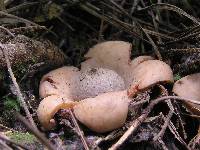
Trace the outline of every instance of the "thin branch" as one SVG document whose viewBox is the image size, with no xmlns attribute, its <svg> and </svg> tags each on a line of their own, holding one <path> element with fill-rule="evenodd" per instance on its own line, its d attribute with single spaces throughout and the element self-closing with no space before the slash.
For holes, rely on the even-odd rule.
<svg viewBox="0 0 200 150">
<path fill-rule="evenodd" d="M 187 140 L 187 134 L 185 128 L 184 124 L 185 125 L 186 124 L 185 120 L 182 119 L 182 115 L 180 115 L 180 114 L 181 111 L 179 107 L 175 107 L 174 111 L 175 109 L 175 113 L 178 118 L 180 125 L 182 129 L 182 134 L 185 140 L 186 138 Z M 176 102 L 175 104 L 177 105 Z M 178 111 L 178 109 L 179 109 L 179 110 Z"/>
<path fill-rule="evenodd" d="M 71 26 L 73 25 L 71 25 L 63 19 L 61 17 L 57 16 L 56 18 L 64 25 L 67 26 L 65 27 L 71 30 L 71 31 L 75 31 L 75 29 Z"/>
<path fill-rule="evenodd" d="M 190 15 L 183 10 L 178 7 L 176 7 L 176 6 L 165 3 L 156 3 L 158 4 L 153 4 L 150 6 L 148 6 L 139 10 L 138 12 L 147 11 L 145 10 L 153 9 L 157 8 L 155 9 L 161 9 L 170 10 L 175 12 L 186 17 L 195 23 L 195 24 L 200 25 L 200 22 L 194 17 Z"/>
<path fill-rule="evenodd" d="M 140 26 L 139 25 L 140 28 L 145 34 L 149 40 L 151 44 L 152 45 L 156 55 L 157 55 L 158 59 L 161 60 L 162 60 L 162 57 L 158 49 L 158 48 L 152 39 L 146 31 Z"/>
<path fill-rule="evenodd" d="M 103 142 L 112 141 L 118 138 L 123 135 L 123 131 L 121 130 L 115 130 L 110 133 L 105 137 L 101 137 L 94 142 L 96 147 L 98 146 Z"/>
<path fill-rule="evenodd" d="M 5 10 L 7 13 L 11 13 L 15 12 L 19 10 L 26 9 L 28 7 L 29 7 L 39 4 L 39 2 L 25 2 L 16 6 Z"/>
<path fill-rule="evenodd" d="M 5 137 L 5 136 L 0 133 L 0 139 L 9 143 L 13 144 L 26 150 L 28 150 L 28 148 L 23 145 L 19 143 L 17 143 L 14 141 L 10 140 L 10 139 Z"/>
<path fill-rule="evenodd" d="M 5 141 L 0 140 L 0 145 L 1 149 L 12 150 L 14 150 L 9 146 L 4 142 Z"/>
<path fill-rule="evenodd" d="M 191 100 L 191 99 L 182 98 L 178 96 L 163 96 L 165 97 L 158 98 L 154 100 L 152 100 L 150 104 L 149 104 L 145 110 L 143 110 L 142 115 L 135 120 L 130 127 L 124 134 L 113 146 L 108 149 L 111 150 L 115 150 L 119 148 L 127 139 L 130 135 L 134 133 L 142 123 L 147 117 L 155 105 L 159 103 L 160 102 L 171 99 L 172 100 L 176 100 L 190 102 L 196 104 L 200 104 L 200 101 Z"/>
<path fill-rule="evenodd" d="M 143 30 L 147 33 L 156 37 L 162 38 L 165 39 L 174 40 L 175 38 L 171 36 L 161 33 L 157 32 L 158 31 L 154 31 L 147 29 L 143 28 Z"/>
<path fill-rule="evenodd" d="M 27 129 L 37 137 L 49 150 L 56 150 L 56 148 L 47 140 L 49 139 L 45 139 L 47 138 L 36 128 L 33 128 L 32 126 L 23 116 L 16 112 L 15 117 L 16 115 L 16 118 L 22 122 L 27 128 Z"/>
<path fill-rule="evenodd" d="M 186 149 L 190 150 L 190 149 L 182 138 L 177 131 L 173 123 L 170 121 L 170 123 L 168 127 L 169 127 L 169 129 L 171 132 L 175 137 L 178 141 L 186 147 Z"/>
<path fill-rule="evenodd" d="M 153 141 L 158 141 L 156 140 L 162 139 L 163 136 L 170 122 L 171 117 L 172 117 L 174 112 L 172 111 L 174 110 L 170 110 L 170 111 L 165 121 L 164 125 L 163 125 L 161 130 L 153 139 Z"/>
<path fill-rule="evenodd" d="M 14 37 L 14 35 L 11 31 L 10 33 L 10 30 L 2 26 L 0 26 L 0 29 L 4 30 L 10 35 L 13 37 Z"/>
<path fill-rule="evenodd" d="M 141 100 L 137 102 L 131 103 L 131 106 L 135 106 L 143 104 L 149 101 L 149 99 L 144 99 L 142 100 Z"/>
<path fill-rule="evenodd" d="M 130 30 L 130 26 L 129 28 L 124 26 L 122 26 L 122 22 L 119 20 L 115 18 L 110 17 L 112 16 L 102 15 L 100 14 L 94 10 L 90 8 L 87 4 L 83 4 L 81 3 L 80 5 L 81 9 L 82 9 L 98 18 L 102 19 L 106 22 L 107 22 L 112 25 L 125 31 L 126 32 L 130 33 L 131 34 L 135 37 L 140 39 L 141 40 L 146 42 L 150 44 L 149 41 L 146 40 L 142 38 L 139 34 L 140 33 L 135 32 L 134 30 Z"/>
<path fill-rule="evenodd" d="M 34 128 L 37 128 L 31 114 L 28 109 L 27 105 L 21 92 L 18 84 L 12 70 L 10 61 L 9 60 L 8 52 L 6 48 L 0 43 L 0 48 L 2 51 L 5 58 L 6 63 L 9 74 L 13 83 L 17 93 L 17 94 L 18 99 L 19 97 L 20 103 L 25 111 L 26 115 L 27 115 L 28 119 Z"/>
<path fill-rule="evenodd" d="M 3 129 L 7 130 L 14 132 L 18 132 L 17 131 L 13 129 L 3 125 L 4 124 L 0 124 L 0 128 L 5 128 Z"/>
<path fill-rule="evenodd" d="M 170 120 L 174 113 L 174 109 L 175 110 L 170 99 L 168 100 L 166 100 L 166 102 L 168 106 L 170 109 L 168 114 L 167 117 L 164 117 L 165 123 L 164 121 L 164 125 L 163 125 L 161 130 L 160 131 L 153 139 L 153 141 L 161 140 L 167 128 L 170 123 Z M 161 90 L 161 95 L 165 96 L 169 96 L 167 95 L 169 94 L 166 88 L 162 85 L 158 85 Z"/>
<path fill-rule="evenodd" d="M 134 0 L 132 6 L 130 13 L 132 16 L 134 12 L 136 8 L 136 7 L 140 1 L 141 0 Z"/>
<path fill-rule="evenodd" d="M 158 140 L 159 144 L 161 144 L 163 150 L 169 150 L 165 144 L 163 140 L 159 139 Z"/>
<path fill-rule="evenodd" d="M 28 20 L 14 15 L 7 13 L 3 11 L 0 11 L 0 15 L 6 16 L 12 18 L 22 21 L 22 22 L 30 25 L 41 26 L 37 24 Z"/>
<path fill-rule="evenodd" d="M 84 136 L 83 133 L 80 128 L 77 122 L 73 113 L 71 109 L 70 108 L 69 112 L 71 116 L 73 124 L 74 124 L 76 131 L 78 135 L 79 136 L 80 136 L 82 142 L 85 150 L 89 150 L 89 148 Z"/>
<path fill-rule="evenodd" d="M 188 146 L 192 148 L 193 149 L 195 149 L 195 146 L 200 145 L 200 126 L 197 134 L 189 143 Z"/>
</svg>

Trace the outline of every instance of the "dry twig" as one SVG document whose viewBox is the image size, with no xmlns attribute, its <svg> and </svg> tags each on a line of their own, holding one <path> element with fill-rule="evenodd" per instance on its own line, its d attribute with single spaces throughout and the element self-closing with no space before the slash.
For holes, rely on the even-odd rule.
<svg viewBox="0 0 200 150">
<path fill-rule="evenodd" d="M 82 142 L 85 150 L 89 150 L 89 148 L 86 141 L 82 131 L 81 130 L 77 122 L 73 113 L 71 109 L 70 108 L 69 112 L 72 119 L 74 125 L 77 133 L 78 135 L 79 136 L 80 136 Z"/>
<path fill-rule="evenodd" d="M 163 125 L 161 130 L 153 139 L 153 141 L 158 141 L 156 140 L 162 139 L 163 136 L 170 122 L 170 120 L 174 112 L 172 111 L 174 110 L 170 110 L 170 111 L 165 121 L 164 125 Z"/>
<path fill-rule="evenodd" d="M 163 141 L 164 140 L 158 139 L 159 144 L 162 146 L 163 150 L 169 150 Z"/>
<path fill-rule="evenodd" d="M 39 26 L 39 25 L 26 19 L 13 15 L 3 11 L 0 11 L 0 15 L 6 16 L 12 18 L 22 21 L 22 22 L 30 25 Z"/>
<path fill-rule="evenodd" d="M 15 117 L 16 115 L 16 118 L 22 122 L 27 128 L 27 129 L 35 135 L 49 150 L 56 150 L 56 148 L 47 140 L 49 139 L 45 139 L 47 138 L 36 128 L 33 128 L 33 127 L 23 116 L 16 112 Z"/>
<path fill-rule="evenodd" d="M 165 3 L 156 3 L 158 4 L 153 4 L 144 8 L 143 8 L 138 11 L 142 12 L 140 11 L 145 11 L 151 9 L 156 9 L 154 8 L 159 9 L 161 9 L 170 10 L 175 12 L 186 17 L 195 23 L 195 24 L 200 25 L 200 22 L 194 17 L 190 15 L 183 10 L 178 7 L 176 7 L 176 6 Z"/>
<path fill-rule="evenodd" d="M 17 93 L 17 97 L 18 97 L 23 108 L 24 109 L 29 121 L 30 121 L 33 127 L 36 128 L 37 128 L 31 114 L 28 109 L 27 105 L 21 92 L 18 84 L 12 70 L 10 60 L 9 62 L 9 58 L 7 50 L 5 50 L 5 49 L 1 43 L 0 44 L 0 48 L 2 51 L 5 58 L 6 63 L 7 65 L 8 71 L 10 75 L 11 79 L 13 83 Z"/>
<path fill-rule="evenodd" d="M 1 140 L 0 141 L 0 145 L 2 149 L 11 150 L 12 150 L 12 148 L 6 144 L 6 143 Z"/>
<path fill-rule="evenodd" d="M 9 143 L 13 144 L 26 150 L 28 150 L 28 148 L 23 145 L 19 143 L 17 143 L 14 141 L 10 140 L 10 139 L 5 137 L 5 136 L 0 133 L 0 139 L 3 141 L 5 141 Z"/>
<path fill-rule="evenodd" d="M 162 127 L 161 131 L 153 138 L 153 141 L 156 141 L 162 139 L 163 136 L 167 128 L 170 123 L 170 120 L 174 113 L 175 108 L 174 108 L 170 99 L 166 101 L 168 106 L 170 109 L 169 113 L 168 113 L 167 117 L 165 117 L 163 116 L 165 121 L 163 126 Z M 161 95 L 166 96 L 168 96 L 168 92 L 166 88 L 162 85 L 158 85 L 161 90 Z"/>
<path fill-rule="evenodd" d="M 190 150 L 190 149 L 182 138 L 177 131 L 173 123 L 170 121 L 170 122 L 169 126 L 168 126 L 171 132 L 180 143 L 183 144 L 186 148 Z"/>
<path fill-rule="evenodd" d="M 2 26 L 0 26 L 0 29 L 4 30 L 10 35 L 13 37 L 14 37 L 14 34 L 11 32 L 9 32 L 11 31 L 6 28 Z"/>
<path fill-rule="evenodd" d="M 156 55 L 160 61 L 161 59 L 162 61 L 162 57 L 158 49 L 158 48 L 152 39 L 149 35 L 150 34 L 146 33 L 146 31 L 140 26 L 139 25 L 140 28 L 145 34 L 149 40 L 151 44 L 152 45 Z"/>
<path fill-rule="evenodd" d="M 143 110 L 142 115 L 135 120 L 130 127 L 124 134 L 113 146 L 108 149 L 111 150 L 115 150 L 119 148 L 127 139 L 130 135 L 134 133 L 142 123 L 147 117 L 155 105 L 159 103 L 160 102 L 170 99 L 172 100 L 176 100 L 185 101 L 197 104 L 200 104 L 200 102 L 198 101 L 193 100 L 179 97 L 180 96 L 163 96 L 165 97 L 158 98 L 154 100 L 152 100 L 150 104 L 149 104 L 145 110 Z"/>
</svg>

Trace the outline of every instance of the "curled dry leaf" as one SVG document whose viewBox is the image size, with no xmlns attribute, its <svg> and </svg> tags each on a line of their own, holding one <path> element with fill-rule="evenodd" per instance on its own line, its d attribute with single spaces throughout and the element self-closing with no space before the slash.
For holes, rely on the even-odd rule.
<svg viewBox="0 0 200 150">
<path fill-rule="evenodd" d="M 173 75 L 170 67 L 165 63 L 159 60 L 155 60 L 150 56 L 140 56 L 131 61 L 130 56 L 131 44 L 123 41 L 108 41 L 96 45 L 88 51 L 89 52 L 85 55 L 88 59 L 81 64 L 81 71 L 74 67 L 63 67 L 50 72 L 43 77 L 40 84 L 40 96 L 43 97 L 45 101 L 51 103 L 51 100 L 47 100 L 49 96 L 56 95 L 59 97 L 57 101 L 61 98 L 67 99 L 61 104 L 65 104 L 66 100 L 67 102 L 79 101 L 73 108 L 76 116 L 78 120 L 91 129 L 97 132 L 106 132 L 121 127 L 124 123 L 127 117 L 129 96 L 133 96 L 138 92 L 151 86 L 159 82 L 173 82 Z M 46 116 L 44 114 L 39 117 L 41 123 L 45 125 L 52 119 L 55 112 L 54 110 L 51 114 L 49 109 L 50 118 L 46 119 L 45 124 L 43 123 L 42 118 Z M 41 102 L 39 108 L 42 107 L 42 110 L 46 110 L 45 102 Z M 57 111 L 61 105 L 55 105 L 52 109 Z M 129 94 L 127 96 L 127 89 Z"/>
<path fill-rule="evenodd" d="M 200 73 L 195 73 L 197 74 L 192 74 L 184 77 L 177 81 L 175 83 L 173 87 L 173 92 L 179 96 L 184 98 L 189 99 L 200 101 Z M 200 115 L 200 105 L 194 104 L 187 102 L 185 102 L 185 104 L 189 111 L 196 115 Z"/>
</svg>

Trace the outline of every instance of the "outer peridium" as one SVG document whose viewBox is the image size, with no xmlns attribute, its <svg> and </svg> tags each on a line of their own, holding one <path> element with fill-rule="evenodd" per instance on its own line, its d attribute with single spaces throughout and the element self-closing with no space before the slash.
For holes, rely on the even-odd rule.
<svg viewBox="0 0 200 150">
<path fill-rule="evenodd" d="M 109 41 L 98 44 L 91 48 L 85 56 L 90 58 L 81 64 L 82 69 L 84 69 L 90 67 L 103 67 L 111 69 L 115 71 L 120 75 L 122 76 L 125 82 L 126 87 L 128 91 L 129 96 L 134 96 L 138 92 L 142 90 L 146 89 L 152 86 L 157 83 L 162 82 L 173 82 L 173 74 L 171 69 L 170 66 L 163 62 L 164 61 L 155 60 L 150 56 L 140 56 L 136 58 L 131 61 L 130 56 L 131 44 L 126 42 L 120 41 Z"/>
<path fill-rule="evenodd" d="M 186 76 L 175 82 L 173 89 L 173 92 L 177 95 L 184 98 L 188 99 L 197 100 L 195 101 L 200 101 L 200 73 L 195 73 L 197 74 L 193 74 Z M 189 111 L 196 115 L 200 115 L 200 105 L 194 104 L 187 102 L 185 102 L 185 104 Z"/>
<path fill-rule="evenodd" d="M 123 125 L 124 121 L 125 122 L 128 110 L 128 98 L 126 92 L 121 92 L 125 88 L 123 79 L 115 72 L 111 70 L 107 69 L 99 68 L 84 70 L 84 72 L 80 72 L 77 68 L 73 67 L 63 67 L 52 71 L 48 73 L 42 78 L 40 86 L 40 91 L 41 97 L 44 97 L 40 104 L 38 108 L 38 117 L 40 121 L 44 128 L 48 130 L 53 128 L 56 124 L 53 117 L 58 110 L 61 109 L 75 108 L 75 112 L 82 112 L 80 113 L 75 113 L 76 117 L 83 123 L 95 131 L 99 132 L 111 130 Z M 89 117 L 83 110 L 89 107 L 94 109 L 86 109 L 93 117 L 98 116 L 101 118 L 99 121 L 95 121 L 96 125 L 95 126 L 93 120 L 90 120 Z M 104 125 L 99 128 L 98 124 L 102 124 L 101 120 L 108 120 L 104 121 Z M 103 113 L 110 113 L 110 118 Z M 78 103 L 74 102 L 74 100 L 82 100 Z M 112 122 L 116 125 L 109 126 Z M 121 97 L 120 93 L 124 93 Z M 81 120 L 88 120 L 86 122 Z M 91 101 L 87 100 L 91 98 Z M 116 111 L 113 111 L 115 107 Z M 111 116 L 117 116 L 114 118 Z M 99 82 L 97 86 L 97 81 Z M 77 105 L 77 107 L 73 106 Z"/>
</svg>

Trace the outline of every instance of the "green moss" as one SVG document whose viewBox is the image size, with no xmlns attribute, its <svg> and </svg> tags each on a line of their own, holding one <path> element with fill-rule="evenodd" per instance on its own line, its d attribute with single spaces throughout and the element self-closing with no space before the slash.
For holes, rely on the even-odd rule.
<svg viewBox="0 0 200 150">
<path fill-rule="evenodd" d="M 16 72 L 18 77 L 20 73 L 20 75 L 26 73 L 28 65 L 27 67 L 27 64 L 23 63 L 19 63 L 15 65 L 17 66 L 14 67 L 14 72 L 16 75 Z"/>
<path fill-rule="evenodd" d="M 174 75 L 174 80 L 176 81 L 180 79 L 181 79 L 181 77 L 179 73 L 178 73 Z"/>
<path fill-rule="evenodd" d="M 51 21 L 51 19 L 59 17 L 63 11 L 62 7 L 54 3 L 53 2 L 50 6 L 49 4 L 49 8 L 48 12 L 49 11 L 48 13 L 48 17 Z"/>
<path fill-rule="evenodd" d="M 37 16 L 34 18 L 35 23 L 36 22 L 45 22 L 46 20 L 44 15 L 42 14 Z"/>
<path fill-rule="evenodd" d="M 31 64 L 35 64 L 39 62 L 38 61 L 37 57 L 31 57 Z"/>
<path fill-rule="evenodd" d="M 20 106 L 19 101 L 20 100 L 9 97 L 5 97 L 5 99 L 3 103 L 4 105 L 4 109 L 8 111 L 15 110 L 15 111 L 19 111 L 20 110 Z"/>
<path fill-rule="evenodd" d="M 7 96 L 3 97 L 3 107 L 1 109 L 0 117 L 2 118 L 1 121 L 4 122 L 5 125 L 11 125 L 14 121 L 15 123 L 15 118 L 13 114 L 14 113 L 17 111 L 19 112 L 20 110 L 20 104 L 17 98 L 15 98 L 10 96 Z"/>
<path fill-rule="evenodd" d="M 25 144 L 31 144 L 36 142 L 37 140 L 35 136 L 27 132 L 26 133 L 18 132 L 10 132 L 6 133 L 6 135 L 7 136 L 12 140 L 18 143 Z"/>
<path fill-rule="evenodd" d="M 30 67 L 30 66 L 35 64 L 39 62 L 38 61 L 36 57 L 31 57 L 33 58 L 30 58 L 28 62 L 22 62 L 16 63 L 14 67 L 11 69 L 13 69 L 13 73 L 14 73 L 16 78 L 19 79 L 25 75 L 28 71 L 28 70 Z"/>
</svg>

